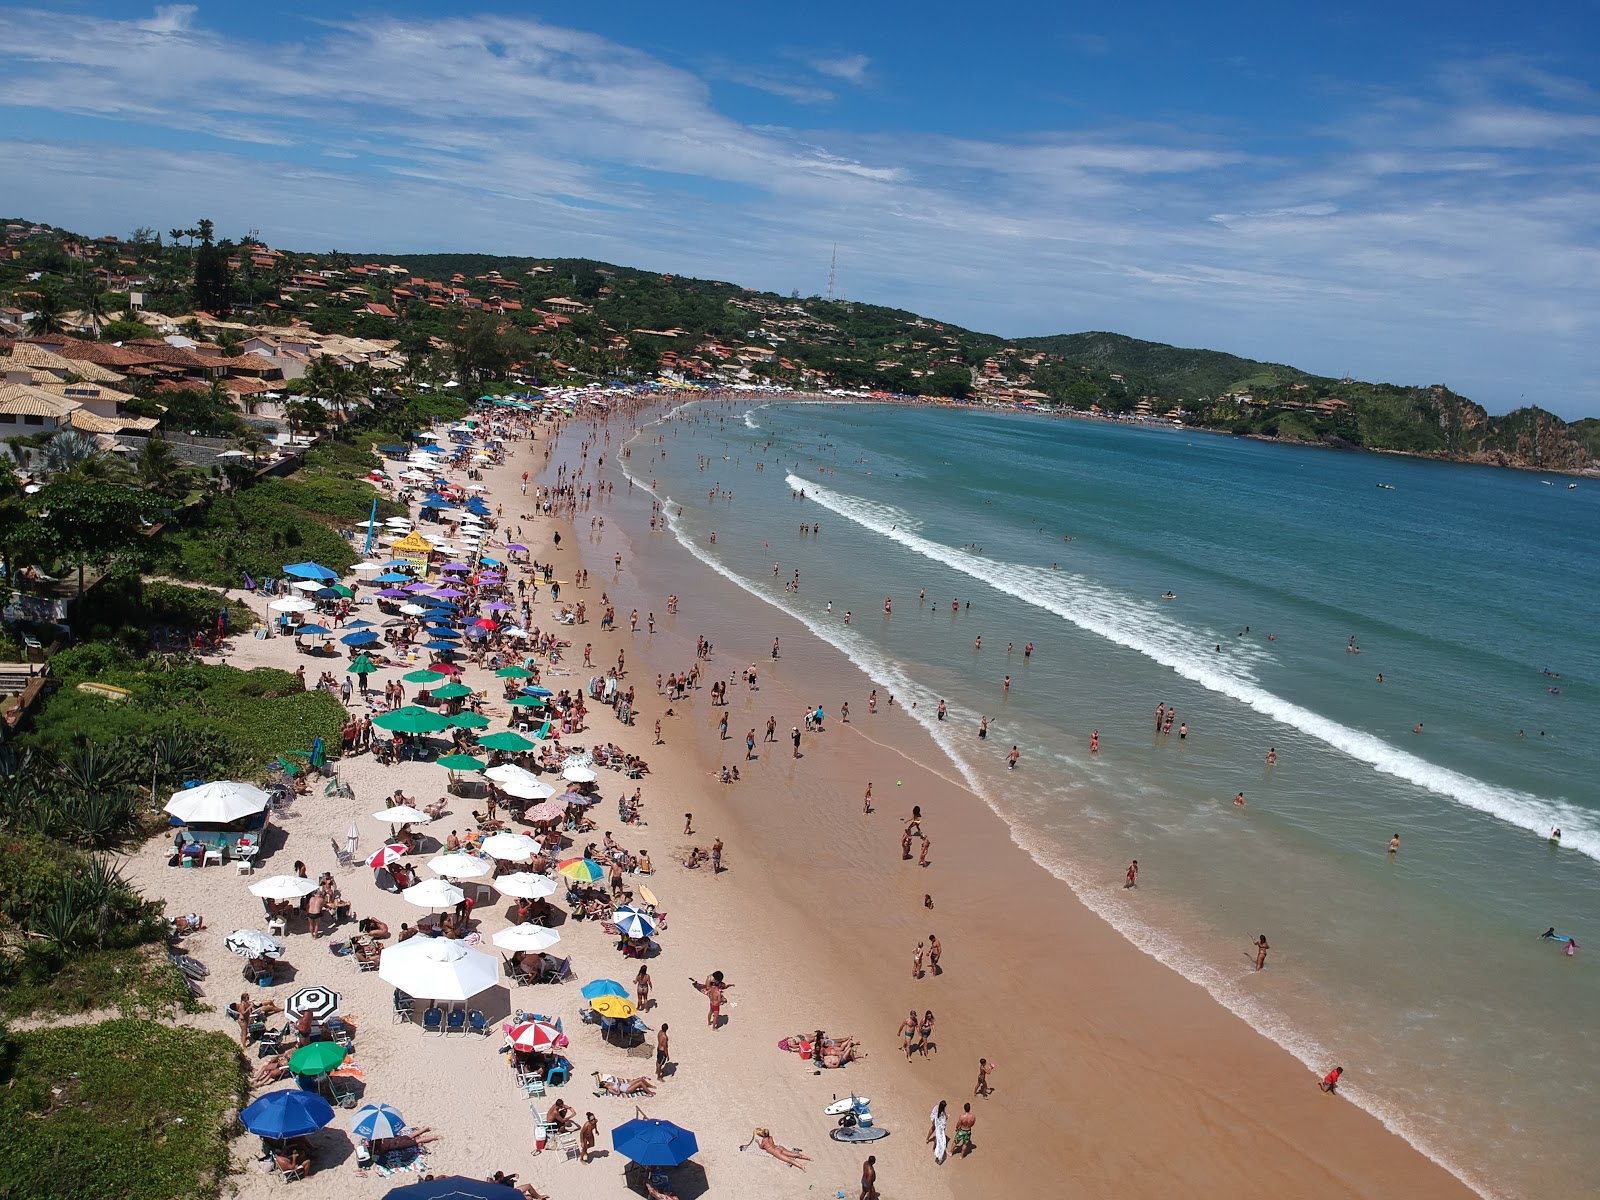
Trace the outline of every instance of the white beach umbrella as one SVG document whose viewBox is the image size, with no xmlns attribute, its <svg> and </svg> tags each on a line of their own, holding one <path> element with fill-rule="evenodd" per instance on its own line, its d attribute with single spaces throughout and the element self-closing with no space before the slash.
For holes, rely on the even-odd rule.
<svg viewBox="0 0 1600 1200">
<path fill-rule="evenodd" d="M 540 800 L 547 799 L 555 794 L 555 789 L 527 770 L 512 763 L 505 763 L 485 770 L 484 776 L 498 784 L 509 794 L 518 798 Z"/>
<path fill-rule="evenodd" d="M 269 610 L 277 612 L 295 613 L 309 611 L 315 609 L 315 604 L 297 596 L 289 596 L 268 603 Z"/>
<path fill-rule="evenodd" d="M 320 580 L 298 580 L 289 585 L 294 589 L 310 593 L 314 593 L 329 585 L 325 582 Z"/>
<path fill-rule="evenodd" d="M 443 877 L 428 879 L 402 891 L 401 896 L 409 903 L 421 908 L 436 909 L 453 907 L 464 899 L 464 892 Z"/>
<path fill-rule="evenodd" d="M 318 889 L 318 885 L 314 880 L 296 875 L 275 875 L 257 881 L 249 885 L 248 891 L 259 898 L 275 900 L 293 900 L 305 896 Z"/>
<path fill-rule="evenodd" d="M 371 814 L 374 819 L 394 824 L 423 824 L 431 822 L 433 818 L 427 813 L 407 805 L 399 805 Z"/>
<path fill-rule="evenodd" d="M 264 811 L 270 800 L 269 793 L 251 784 L 237 781 L 219 780 L 174 793 L 164 810 L 184 823 L 227 823 Z"/>
<path fill-rule="evenodd" d="M 439 875 L 453 879 L 480 879 L 492 872 L 493 866 L 489 861 L 468 854 L 458 852 L 439 855 L 429 861 L 428 866 Z"/>
<path fill-rule="evenodd" d="M 562 773 L 562 778 L 570 782 L 579 783 L 591 783 L 596 781 L 598 777 L 595 771 L 590 767 L 579 764 L 564 766 Z"/>
<path fill-rule="evenodd" d="M 538 899 L 553 895 L 558 889 L 557 882 L 547 876 L 526 872 L 515 872 L 500 876 L 494 882 L 494 887 L 504 895 L 515 898 Z"/>
<path fill-rule="evenodd" d="M 559 931 L 532 924 L 521 924 L 499 930 L 491 938 L 492 943 L 499 948 L 515 952 L 542 952 L 560 941 Z"/>
<path fill-rule="evenodd" d="M 461 941 L 444 938 L 417 937 L 386 949 L 380 959 L 379 974 L 381 979 L 411 996 L 442 1000 L 465 1001 L 497 984 L 500 973 L 500 963 L 496 958 L 471 948 Z"/>
<path fill-rule="evenodd" d="M 228 934 L 224 941 L 224 946 L 230 952 L 245 959 L 264 958 L 279 958 L 285 951 L 284 943 L 263 931 L 251 929 L 241 929 Z"/>
<path fill-rule="evenodd" d="M 384 564 L 376 562 L 363 562 L 356 565 L 353 569 L 354 573 L 358 575 L 374 575 L 383 571 Z"/>
<path fill-rule="evenodd" d="M 407 615 L 415 616 L 424 614 L 427 610 L 423 607 L 414 603 L 407 602 L 399 607 L 399 611 Z"/>
<path fill-rule="evenodd" d="M 505 832 L 497 832 L 489 836 L 481 843 L 480 848 L 483 852 L 497 859 L 520 862 L 526 861 L 538 853 L 541 848 L 538 842 L 524 834 Z"/>
</svg>

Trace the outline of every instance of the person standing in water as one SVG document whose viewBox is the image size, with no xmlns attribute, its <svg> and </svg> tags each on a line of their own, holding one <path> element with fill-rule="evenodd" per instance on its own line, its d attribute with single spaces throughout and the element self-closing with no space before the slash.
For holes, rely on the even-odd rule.
<svg viewBox="0 0 1600 1200">
<path fill-rule="evenodd" d="M 1394 833 L 1388 845 L 1388 853 L 1396 855 L 1400 847 L 1400 834 Z"/>
<path fill-rule="evenodd" d="M 1256 953 L 1255 964 L 1255 970 L 1259 971 L 1263 969 L 1270 948 L 1266 937 L 1263 932 L 1253 944 Z"/>
<path fill-rule="evenodd" d="M 1132 861 L 1127 869 L 1125 879 L 1125 889 L 1131 889 L 1137 887 L 1137 879 L 1139 871 L 1139 865 L 1136 859 Z"/>
</svg>

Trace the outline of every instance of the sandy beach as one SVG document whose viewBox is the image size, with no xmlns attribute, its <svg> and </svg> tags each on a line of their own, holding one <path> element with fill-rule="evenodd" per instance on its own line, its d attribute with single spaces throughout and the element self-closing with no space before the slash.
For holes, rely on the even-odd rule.
<svg viewBox="0 0 1600 1200">
<path fill-rule="evenodd" d="M 1030 858 L 988 807 L 962 785 L 920 725 L 887 703 L 868 713 L 869 680 L 835 650 L 651 534 L 648 496 L 608 468 L 615 497 L 580 507 L 574 519 L 526 518 L 520 474 L 551 483 L 558 462 L 581 468 L 580 442 L 598 435 L 573 423 L 546 468 L 547 426 L 485 475 L 487 501 L 506 510 L 493 542 L 520 541 L 564 579 L 586 566 L 591 582 L 562 596 L 588 604 L 589 622 L 562 630 L 574 645 L 546 685 L 579 687 L 600 670 L 581 666 L 585 641 L 603 665 L 624 648 L 639 710 L 631 727 L 597 703 L 577 743 L 613 741 L 651 763 L 642 782 L 602 771 L 594 841 L 608 828 L 628 850 L 648 850 L 657 870 L 647 881 L 666 911 L 649 1025 L 670 1024 L 674 1068 L 641 1110 L 697 1131 L 708 1190 L 734 1196 L 858 1193 L 864 1149 L 830 1142 L 824 1108 L 837 1094 L 864 1093 L 889 1137 L 873 1144 L 882 1196 L 1095 1195 L 1241 1197 L 1471 1197 L 1472 1191 L 1354 1106 L 1318 1090 L 1315 1075 L 1191 985 L 1129 944 Z M 352 1059 L 364 1076 L 364 1101 L 387 1103 L 435 1134 L 423 1171 L 484 1177 L 500 1169 L 556 1198 L 625 1195 L 621 1160 L 609 1150 L 609 1129 L 634 1115 L 635 1100 L 594 1095 L 590 1071 L 649 1076 L 651 1058 L 630 1056 L 581 1023 L 580 984 L 599 977 L 630 981 L 635 970 L 595 923 L 565 922 L 555 953 L 572 956 L 576 982 L 486 991 L 471 1002 L 491 1021 L 491 1037 L 438 1037 L 390 1019 L 390 987 L 291 923 L 286 978 L 265 993 L 281 998 L 305 983 L 335 987 L 358 1030 Z M 396 787 L 425 803 L 445 794 L 446 771 L 432 764 L 381 765 L 365 754 L 338 764 L 355 799 L 313 793 L 296 801 L 260 874 L 333 870 L 355 914 L 398 926 L 421 911 L 376 887 L 366 867 L 337 868 L 332 848 L 354 820 L 369 854 L 387 828 L 369 816 Z M 201 912 L 208 926 L 185 943 L 211 969 L 201 1026 L 233 1031 L 219 1010 L 248 986 L 221 941 L 231 929 L 261 925 L 261 905 L 232 867 L 182 870 L 166 866 L 168 843 L 155 839 L 129 862 L 132 880 L 174 913 Z M 601 1152 L 588 1164 L 534 1151 L 531 1107 L 499 1053 L 500 1027 L 519 1008 L 563 1018 L 575 1079 L 555 1094 L 599 1118 Z M 344 1111 L 314 1139 L 316 1172 L 300 1186 L 310 1198 L 377 1195 L 420 1175 L 357 1174 Z M 868 1058 L 822 1073 L 775 1043 L 818 1028 L 861 1039 Z M 931 1108 L 948 1100 L 951 1127 L 967 1102 L 978 1117 L 972 1155 L 937 1164 L 925 1140 Z M 312 665 L 286 638 L 237 638 L 225 656 L 231 665 L 344 670 L 344 659 Z M 655 691 L 655 675 L 691 668 L 699 635 L 715 642 L 700 689 L 671 705 Z M 895 1029 L 911 1010 L 936 1013 L 935 1051 L 907 1061 Z M 690 983 L 715 969 L 734 983 L 723 1028 L 707 1028 L 705 1000 Z M 758 1125 L 811 1157 L 804 1173 L 744 1145 Z M 255 1166 L 256 1138 L 237 1142 L 240 1196 L 283 1186 Z M 915 803 L 931 843 L 926 867 L 901 858 L 901 830 Z M 471 801 L 451 798 L 446 815 L 423 831 L 435 840 L 472 829 Z M 786 736 L 819 697 L 829 702 L 826 732 L 804 735 L 796 758 Z M 943 946 L 942 974 L 913 978 L 912 952 L 933 931 Z M 690 846 L 725 843 L 725 872 L 682 867 Z M 491 671 L 468 666 L 465 682 L 489 692 L 492 729 L 507 715 Z M 645 827 L 618 826 L 614 799 L 641 788 Z M 483 939 L 508 924 L 504 899 L 475 912 Z M 997 1064 L 990 1097 L 973 1096 L 980 1055 Z M 611 417 L 608 464 L 629 434 L 631 417 Z M 603 590 L 621 617 L 617 631 L 600 631 Z M 710 681 L 730 679 L 727 708 L 710 707 Z M 533 623 L 551 626 L 549 595 L 542 591 Z M 737 762 L 743 779 L 725 786 L 714 773 Z M 745 761 L 744 731 L 754 728 L 757 758 Z M 863 813 L 862 793 L 870 779 L 877 811 Z M 848 725 L 832 712 L 840 697 L 852 703 Z M 768 716 L 776 718 L 778 741 L 761 742 Z M 758 691 L 740 677 L 750 663 L 759 670 Z M 234 595 L 265 617 L 264 599 Z M 399 669 L 372 677 L 378 693 Z"/>
</svg>

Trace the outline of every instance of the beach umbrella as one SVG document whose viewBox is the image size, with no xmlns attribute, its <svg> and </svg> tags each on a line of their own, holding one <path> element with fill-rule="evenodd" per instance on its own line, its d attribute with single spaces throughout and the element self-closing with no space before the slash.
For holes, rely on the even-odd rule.
<svg viewBox="0 0 1600 1200">
<path fill-rule="evenodd" d="M 381 956 L 379 974 L 383 981 L 411 996 L 443 1000 L 465 1001 L 497 984 L 502 964 L 497 958 L 473 949 L 460 940 L 420 937 L 388 947 Z"/>
<path fill-rule="evenodd" d="M 380 641 L 379 636 L 369 630 L 361 630 L 347 635 L 340 639 L 343 644 L 355 647 L 368 645 Z"/>
<path fill-rule="evenodd" d="M 296 638 L 308 635 L 328 635 L 332 631 L 320 624 L 310 623 L 308 624 L 303 624 L 295 628 L 294 635 Z"/>
<path fill-rule="evenodd" d="M 319 564 L 312 562 L 304 562 L 283 566 L 283 573 L 298 579 L 325 581 L 335 581 L 338 577 L 337 573 Z"/>
<path fill-rule="evenodd" d="M 257 1136 L 274 1140 L 280 1140 L 309 1135 L 332 1121 L 334 1114 L 332 1106 L 318 1094 L 297 1087 L 264 1094 L 240 1112 L 240 1118 L 246 1129 Z"/>
<path fill-rule="evenodd" d="M 469 686 L 456 681 L 434 690 L 433 694 L 437 699 L 448 700 L 464 698 L 473 695 L 473 689 Z"/>
<path fill-rule="evenodd" d="M 496 947 L 514 952 L 543 952 L 561 941 L 559 931 L 532 924 L 513 925 L 498 931 L 490 939 Z"/>
<path fill-rule="evenodd" d="M 408 682 L 424 685 L 442 682 L 447 676 L 436 672 L 425 670 L 418 670 L 405 675 L 403 679 Z"/>
<path fill-rule="evenodd" d="M 488 718 L 481 714 L 469 711 L 463 711 L 447 718 L 448 723 L 452 728 L 469 729 L 485 728 L 490 722 Z"/>
<path fill-rule="evenodd" d="M 554 1026 L 543 1021 L 534 1020 L 513 1027 L 509 1032 L 509 1038 L 513 1047 L 526 1051 L 535 1051 L 557 1046 L 564 1036 L 561 1031 Z"/>
<path fill-rule="evenodd" d="M 394 1137 L 405 1132 L 407 1127 L 402 1115 L 390 1106 L 382 1104 L 368 1104 L 359 1109 L 351 1118 L 349 1128 L 359 1139 L 380 1140 Z"/>
<path fill-rule="evenodd" d="M 288 586 L 303 593 L 308 593 L 313 595 L 317 592 L 321 590 L 324 585 L 318 581 L 308 580 L 300 580 L 292 583 Z"/>
<path fill-rule="evenodd" d="M 442 655 L 446 655 L 452 653 L 457 652 L 457 648 L 452 642 L 440 640 L 436 637 L 435 640 L 425 643 L 425 648 L 436 652 Z"/>
<path fill-rule="evenodd" d="M 293 994 L 284 1005 L 285 1014 L 295 1018 L 306 1012 L 310 1012 L 314 1021 L 325 1021 L 333 1016 L 339 1011 L 341 1000 L 339 993 L 320 985 L 312 985 L 300 989 Z"/>
<path fill-rule="evenodd" d="M 604 870 L 595 861 L 585 858 L 573 858 L 559 864 L 558 872 L 564 877 L 580 883 L 599 883 L 604 877 Z"/>
<path fill-rule="evenodd" d="M 520 690 L 522 694 L 539 698 L 550 698 L 554 693 L 548 689 L 537 685 L 527 685 Z"/>
<path fill-rule="evenodd" d="M 329 1041 L 317 1041 L 303 1046 L 295 1051 L 289 1061 L 290 1070 L 297 1075 L 324 1075 L 341 1065 L 347 1056 L 345 1048 L 337 1043 Z"/>
<path fill-rule="evenodd" d="M 428 630 L 435 642 L 453 642 L 462 640 L 462 635 L 446 625 L 436 624 Z"/>
<path fill-rule="evenodd" d="M 428 862 L 428 866 L 439 875 L 454 879 L 477 879 L 492 873 L 493 865 L 484 859 L 463 852 L 454 852 L 437 856 Z"/>
<path fill-rule="evenodd" d="M 604 995 L 590 1001 L 591 1010 L 603 1017 L 621 1020 L 629 1019 L 637 1013 L 637 1009 L 633 1002 L 624 997 L 612 995 Z"/>
<path fill-rule="evenodd" d="M 480 771 L 487 765 L 481 760 L 470 755 L 462 754 L 453 754 L 438 758 L 437 764 L 451 771 Z"/>
<path fill-rule="evenodd" d="M 395 805 L 371 814 L 374 819 L 387 822 L 393 825 L 418 823 L 423 824 L 431 822 L 433 818 L 426 812 L 407 805 Z"/>
<path fill-rule="evenodd" d="M 315 604 L 298 596 L 289 596 L 270 602 L 267 607 L 272 611 L 292 613 L 309 611 L 315 608 Z"/>
<path fill-rule="evenodd" d="M 240 929 L 228 934 L 224 940 L 224 946 L 229 952 L 246 959 L 265 958 L 277 959 L 285 952 L 284 943 L 263 931 L 251 929 Z"/>
<path fill-rule="evenodd" d="M 591 1001 L 607 996 L 618 997 L 626 999 L 629 994 L 627 987 L 618 981 L 607 979 L 599 979 L 583 986 L 581 993 L 584 999 Z"/>
<path fill-rule="evenodd" d="M 453 907 L 464 899 L 464 892 L 442 877 L 428 879 L 401 892 L 401 896 L 409 903 L 422 908 L 435 909 Z"/>
<path fill-rule="evenodd" d="M 540 824 L 558 819 L 565 815 L 565 805 L 558 800 L 548 799 L 526 810 L 523 815 L 524 820 L 533 824 Z"/>
<path fill-rule="evenodd" d="M 569 791 L 555 798 L 556 802 L 566 805 L 571 804 L 581 806 L 586 806 L 595 802 L 595 798 L 573 791 Z"/>
<path fill-rule="evenodd" d="M 487 749 L 513 752 L 532 748 L 536 743 L 512 731 L 503 731 L 478 738 L 478 747 Z"/>
<path fill-rule="evenodd" d="M 580 765 L 570 765 L 563 768 L 562 777 L 569 782 L 582 783 L 590 783 L 597 781 L 597 774 L 592 768 Z"/>
<path fill-rule="evenodd" d="M 464 573 L 471 571 L 470 565 L 464 563 L 457 562 L 447 564 L 440 568 L 441 572 Z"/>
<path fill-rule="evenodd" d="M 462 668 L 456 664 L 446 661 L 438 661 L 430 663 L 427 669 L 431 672 L 450 675 L 462 674 Z"/>
<path fill-rule="evenodd" d="M 510 702 L 513 707 L 543 707 L 545 703 L 544 697 L 525 695 L 519 695 Z"/>
<path fill-rule="evenodd" d="M 517 543 L 507 543 L 506 550 L 513 552 L 527 553 L 527 547 Z"/>
<path fill-rule="evenodd" d="M 391 600 L 406 598 L 409 594 L 398 588 L 390 587 L 381 590 L 377 593 L 380 597 Z"/>
<path fill-rule="evenodd" d="M 200 823 L 227 823 L 262 812 L 271 800 L 268 793 L 252 784 L 236 781 L 218 780 L 174 793 L 165 806 L 165 811 L 185 824 Z"/>
<path fill-rule="evenodd" d="M 376 576 L 374 582 L 389 584 L 394 583 L 409 583 L 413 581 L 413 577 L 406 573 L 395 571 L 390 571 Z"/>
<path fill-rule="evenodd" d="M 699 1151 L 695 1134 L 666 1120 L 643 1118 L 637 1118 L 613 1129 L 611 1134 L 614 1150 L 620 1155 L 644 1166 L 669 1167 L 681 1165 Z"/>
<path fill-rule="evenodd" d="M 494 887 L 504 895 L 515 898 L 536 899 L 544 898 L 554 894 L 559 889 L 555 881 L 546 876 L 529 872 L 514 872 L 500 876 L 494 880 Z"/>
<path fill-rule="evenodd" d="M 411 705 L 379 715 L 373 719 L 373 725 L 384 730 L 406 734 L 419 734 L 441 732 L 448 726 L 444 717 L 417 706 Z"/>
<path fill-rule="evenodd" d="M 444 587 L 446 588 L 437 589 L 434 594 L 438 596 L 452 599 L 464 597 L 467 593 L 451 587 Z"/>
<path fill-rule="evenodd" d="M 426 611 L 422 606 L 415 603 L 407 603 L 399 606 L 399 611 L 404 614 L 410 616 L 420 616 Z"/>
<path fill-rule="evenodd" d="M 525 1195 L 517 1189 L 504 1185 L 458 1176 L 436 1176 L 430 1179 L 393 1188 L 384 1194 L 382 1200 L 526 1200 Z"/>
<path fill-rule="evenodd" d="M 399 861 L 409 853 L 404 845 L 397 843 L 390 843 L 382 846 L 366 860 L 366 865 L 371 868 L 376 869 L 387 867 Z"/>
<path fill-rule="evenodd" d="M 554 795 L 554 789 L 528 770 L 512 763 L 504 763 L 484 771 L 485 778 L 494 781 L 511 795 L 526 799 L 542 800 Z"/>
<path fill-rule="evenodd" d="M 362 654 L 352 661 L 346 672 L 361 675 L 375 673 L 380 667 L 364 654 Z"/>
<path fill-rule="evenodd" d="M 314 880 L 296 875 L 281 874 L 261 879 L 249 885 L 248 891 L 259 898 L 275 900 L 294 900 L 318 890 L 318 885 Z"/>
<path fill-rule="evenodd" d="M 355 621 L 347 622 L 345 626 L 346 630 L 353 630 L 373 627 L 373 623 L 364 619 L 360 619 Z"/>
<path fill-rule="evenodd" d="M 622 934 L 630 938 L 647 938 L 655 932 L 656 926 L 655 920 L 645 914 L 624 906 L 615 910 L 613 920 Z"/>
<path fill-rule="evenodd" d="M 480 850 L 494 858 L 503 860 L 521 862 L 526 861 L 540 852 L 540 843 L 524 834 L 505 832 L 497 832 L 488 836 L 480 845 Z"/>
</svg>

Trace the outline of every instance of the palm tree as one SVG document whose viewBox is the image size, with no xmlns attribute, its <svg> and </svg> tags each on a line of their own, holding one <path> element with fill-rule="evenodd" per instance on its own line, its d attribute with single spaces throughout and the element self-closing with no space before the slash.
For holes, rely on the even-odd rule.
<svg viewBox="0 0 1600 1200">
<path fill-rule="evenodd" d="M 32 306 L 33 310 L 27 321 L 27 329 L 31 336 L 45 336 L 62 332 L 64 327 L 62 318 L 63 310 L 59 294 L 53 290 L 43 289 L 33 294 Z"/>
<path fill-rule="evenodd" d="M 86 275 L 80 284 L 81 292 L 82 310 L 95 334 L 96 340 L 109 313 L 104 294 L 99 287 L 99 281 L 92 275 Z"/>
<path fill-rule="evenodd" d="M 137 459 L 137 470 L 141 484 L 149 491 L 165 499 L 180 500 L 188 495 L 193 481 L 193 470 L 175 452 L 165 438 L 153 437 L 147 440 Z"/>
</svg>

